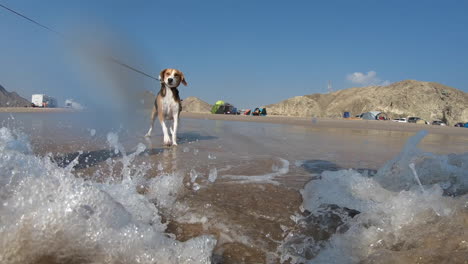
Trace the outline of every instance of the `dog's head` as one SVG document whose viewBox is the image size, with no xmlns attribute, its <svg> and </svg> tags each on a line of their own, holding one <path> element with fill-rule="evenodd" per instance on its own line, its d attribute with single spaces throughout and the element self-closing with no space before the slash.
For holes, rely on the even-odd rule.
<svg viewBox="0 0 468 264">
<path fill-rule="evenodd" d="M 166 85 L 167 87 L 174 88 L 178 87 L 181 83 L 187 86 L 187 82 L 186 82 L 184 74 L 180 71 L 176 69 L 165 69 L 163 70 L 162 70 L 159 77 L 160 81 Z"/>
</svg>

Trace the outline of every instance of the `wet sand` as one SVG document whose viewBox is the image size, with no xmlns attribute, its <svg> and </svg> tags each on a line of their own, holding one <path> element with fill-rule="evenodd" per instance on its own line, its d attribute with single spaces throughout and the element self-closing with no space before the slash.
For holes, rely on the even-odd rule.
<svg viewBox="0 0 468 264">
<path fill-rule="evenodd" d="M 209 113 L 203 113 L 181 112 L 181 118 L 196 119 L 234 121 L 245 122 L 268 123 L 291 125 L 296 125 L 312 127 L 318 127 L 360 129 L 366 129 L 394 131 L 416 132 L 423 129 L 433 133 L 449 135 L 467 135 L 468 131 L 462 128 L 447 126 L 438 126 L 408 123 L 401 123 L 389 121 L 382 121 L 336 118 L 337 119 L 327 118 L 306 117 L 284 116 L 271 115 L 265 116 L 226 115 L 211 114 Z M 44 108 L 22 107 L 0 107 L 0 113 L 66 113 L 81 112 L 83 111 L 67 108 Z M 142 110 L 143 115 L 149 114 L 150 110 Z"/>
<path fill-rule="evenodd" d="M 468 129 L 463 130 L 458 127 L 428 125 L 411 123 L 400 123 L 387 120 L 385 121 L 375 120 L 341 119 L 305 117 L 283 116 L 277 116 L 273 115 L 263 116 L 226 115 L 182 112 L 181 117 L 186 118 L 233 121 L 247 122 L 268 123 L 298 125 L 312 127 L 318 127 L 358 129 L 367 129 L 393 131 L 416 132 L 424 129 L 432 133 L 436 133 L 450 135 L 468 135 Z"/>
<path fill-rule="evenodd" d="M 295 230 L 299 228 L 290 216 L 303 214 L 300 209 L 302 200 L 299 192 L 308 181 L 320 176 L 320 172 L 351 168 L 371 174 L 399 152 L 407 139 L 421 129 L 429 130 L 429 134 L 421 144 L 420 148 L 437 153 L 465 153 L 468 145 L 468 129 L 410 124 L 401 124 L 385 121 L 342 120 L 268 116 L 264 117 L 183 113 L 178 147 L 163 147 L 161 128 L 156 123 L 153 136 L 150 140 L 143 137 L 147 129 L 147 115 L 138 116 L 131 127 L 119 128 L 118 119 L 99 122 L 93 121 L 84 113 L 65 113 L 58 115 L 45 115 L 38 119 L 35 114 L 19 113 L 13 115 L 13 120 L 7 115 L 3 116 L 4 124 L 18 126 L 30 136 L 34 153 L 41 156 L 51 155 L 59 166 L 66 167 L 74 158 L 78 162 L 74 167 L 76 176 L 99 181 L 113 176 L 118 181 L 120 173 L 118 164 L 123 155 L 117 154 L 106 142 L 107 133 L 114 130 L 119 136 L 119 141 L 129 156 L 139 142 L 146 146 L 145 152 L 134 160 L 137 167 L 142 164 L 152 164 L 146 178 L 152 178 L 167 174 L 181 175 L 184 188 L 177 193 L 177 204 L 184 206 L 159 207 L 168 224 L 167 231 L 182 241 L 204 234 L 212 234 L 219 240 L 213 255 L 214 263 L 280 263 L 275 253 L 289 230 Z M 333 233 L 334 229 L 322 230 L 317 227 L 311 231 L 313 237 L 325 240 Z M 145 194 L 148 186 L 141 186 L 140 193 Z M 216 168 L 215 181 L 209 179 Z"/>
<path fill-rule="evenodd" d="M 275 115 L 261 116 L 229 115 L 222 115 L 206 113 L 181 112 L 181 118 L 211 120 L 237 121 L 242 122 L 268 123 L 288 125 L 295 125 L 320 128 L 336 128 L 359 129 L 365 129 L 408 132 L 416 132 L 422 130 L 426 130 L 432 133 L 457 136 L 464 136 L 468 135 L 468 129 L 449 126 L 438 126 L 408 123 L 401 123 L 389 121 L 350 119 L 339 118 L 335 119 L 329 118 L 302 117 L 288 116 L 279 116 Z M 21 107 L 0 107 L 0 113 L 78 113 L 83 111 L 66 108 L 43 108 Z M 144 115 L 149 114 L 151 110 L 143 110 L 139 112 Z"/>
</svg>

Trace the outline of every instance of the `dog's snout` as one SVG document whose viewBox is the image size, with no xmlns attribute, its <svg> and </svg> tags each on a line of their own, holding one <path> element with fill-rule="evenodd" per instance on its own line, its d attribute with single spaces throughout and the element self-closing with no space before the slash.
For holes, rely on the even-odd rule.
<svg viewBox="0 0 468 264">
<path fill-rule="evenodd" d="M 168 78 L 168 83 L 172 83 L 173 82 L 173 78 Z"/>
</svg>

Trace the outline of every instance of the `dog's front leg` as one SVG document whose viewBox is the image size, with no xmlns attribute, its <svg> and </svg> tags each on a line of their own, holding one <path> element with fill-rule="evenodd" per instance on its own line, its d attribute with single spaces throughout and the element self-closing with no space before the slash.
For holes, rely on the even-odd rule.
<svg viewBox="0 0 468 264">
<path fill-rule="evenodd" d="M 169 146 L 171 145 L 171 141 L 169 135 L 167 127 L 164 121 L 165 120 L 160 120 L 161 126 L 163 131 L 163 135 L 164 139 L 163 138 L 164 145 Z"/>
<path fill-rule="evenodd" d="M 177 132 L 178 128 L 179 114 L 175 114 L 174 116 L 173 123 L 173 129 L 171 129 L 172 137 L 172 143 L 173 145 L 177 145 Z"/>
</svg>

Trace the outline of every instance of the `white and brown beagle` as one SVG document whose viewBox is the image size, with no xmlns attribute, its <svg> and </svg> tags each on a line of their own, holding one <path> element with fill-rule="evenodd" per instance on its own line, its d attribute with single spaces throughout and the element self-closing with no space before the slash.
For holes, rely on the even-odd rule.
<svg viewBox="0 0 468 264">
<path fill-rule="evenodd" d="M 181 83 L 187 85 L 184 75 L 181 71 L 174 69 L 165 69 L 161 71 L 159 78 L 161 83 L 161 88 L 156 97 L 151 116 L 151 125 L 149 130 L 145 136 L 150 138 L 156 116 L 157 114 L 163 131 L 164 139 L 164 145 L 168 146 L 173 145 L 177 145 L 177 134 L 179 115 L 182 109 L 181 102 L 179 95 L 178 87 Z M 165 123 L 166 120 L 173 120 L 173 127 L 170 127 L 170 131 L 172 136 L 172 142 L 169 135 L 167 127 Z"/>
</svg>

